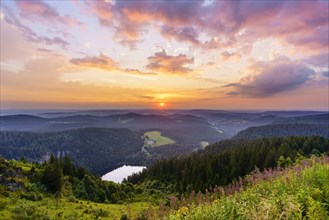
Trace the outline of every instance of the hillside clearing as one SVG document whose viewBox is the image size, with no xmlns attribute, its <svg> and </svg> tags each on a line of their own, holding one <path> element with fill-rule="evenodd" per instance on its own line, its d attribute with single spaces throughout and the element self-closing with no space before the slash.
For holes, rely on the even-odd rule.
<svg viewBox="0 0 329 220">
<path fill-rule="evenodd" d="M 161 135 L 161 132 L 157 131 L 149 131 L 145 133 L 144 132 L 143 138 L 144 136 L 144 142 L 147 146 L 156 147 L 165 145 L 174 144 L 175 142 L 175 141 L 167 137 Z"/>
</svg>

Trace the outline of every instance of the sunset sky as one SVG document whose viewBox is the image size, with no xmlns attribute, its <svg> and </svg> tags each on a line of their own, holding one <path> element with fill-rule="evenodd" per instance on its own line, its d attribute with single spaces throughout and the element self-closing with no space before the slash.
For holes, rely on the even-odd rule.
<svg viewBox="0 0 329 220">
<path fill-rule="evenodd" d="M 329 110 L 328 35 L 329 4 L 327 0 L 311 1 L 209 1 L 193 1 L 189 0 L 171 1 L 148 0 L 144 1 L 76 1 L 72 0 L 50 1 L 35 0 L 27 1 L 1 0 L 1 109 L 8 109 L 118 108 L 229 109 L 298 109 Z"/>
</svg>

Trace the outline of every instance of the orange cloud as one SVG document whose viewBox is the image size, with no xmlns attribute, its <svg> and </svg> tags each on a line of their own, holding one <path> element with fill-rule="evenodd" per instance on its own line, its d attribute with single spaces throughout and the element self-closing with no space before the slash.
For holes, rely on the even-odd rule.
<svg viewBox="0 0 329 220">
<path fill-rule="evenodd" d="M 165 50 L 161 50 L 163 51 L 155 53 L 153 56 L 148 57 L 149 64 L 145 67 L 153 71 L 160 72 L 171 75 L 187 75 L 192 72 L 193 72 L 193 69 L 189 68 L 188 65 L 194 63 L 194 58 L 190 58 L 185 55 L 181 54 L 174 56 L 168 55 Z"/>
<path fill-rule="evenodd" d="M 101 54 L 98 56 L 94 57 L 76 58 L 70 60 L 70 62 L 76 65 L 86 67 L 90 67 L 102 69 L 110 71 L 110 70 L 114 70 L 118 68 L 114 61 L 111 58 L 106 56 L 106 55 Z"/>
<path fill-rule="evenodd" d="M 77 65 L 77 66 L 95 68 L 100 69 L 108 71 L 113 71 L 115 70 L 123 72 L 128 74 L 141 75 L 156 75 L 156 73 L 150 72 L 144 72 L 137 69 L 123 68 L 121 67 L 116 63 L 109 57 L 103 54 L 100 54 L 100 55 L 93 57 L 76 58 L 70 59 L 70 63 Z"/>
</svg>

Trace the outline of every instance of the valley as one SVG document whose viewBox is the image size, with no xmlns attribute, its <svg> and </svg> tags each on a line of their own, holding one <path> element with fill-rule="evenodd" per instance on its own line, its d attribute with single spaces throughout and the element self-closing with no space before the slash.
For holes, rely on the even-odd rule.
<svg viewBox="0 0 329 220">
<path fill-rule="evenodd" d="M 218 141 L 231 138 L 248 139 L 275 136 L 317 135 L 329 138 L 329 125 L 328 113 L 324 112 L 299 111 L 285 112 L 281 111 L 273 112 L 244 112 L 213 110 L 96 110 L 92 111 L 49 112 L 41 111 L 35 111 L 33 115 L 19 114 L 6 115 L 0 116 L 1 129 L 0 134 L 0 154 L 9 159 L 18 159 L 23 156 L 29 161 L 42 161 L 49 158 L 50 153 L 59 156 L 69 155 L 77 165 L 83 166 L 92 172 L 102 175 L 123 165 L 149 166 L 157 160 L 190 153 L 199 149 L 203 149 L 208 145 Z"/>
</svg>

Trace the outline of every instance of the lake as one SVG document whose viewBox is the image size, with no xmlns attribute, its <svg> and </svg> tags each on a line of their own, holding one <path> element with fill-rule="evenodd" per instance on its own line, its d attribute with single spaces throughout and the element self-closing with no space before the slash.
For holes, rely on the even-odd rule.
<svg viewBox="0 0 329 220">
<path fill-rule="evenodd" d="M 144 166 L 134 166 L 124 165 L 102 176 L 102 180 L 106 180 L 111 181 L 118 183 L 121 183 L 123 179 L 135 173 L 141 172 L 144 168 L 147 168 Z"/>
</svg>

